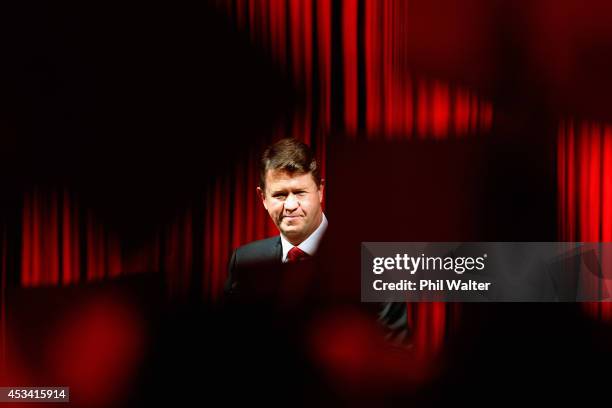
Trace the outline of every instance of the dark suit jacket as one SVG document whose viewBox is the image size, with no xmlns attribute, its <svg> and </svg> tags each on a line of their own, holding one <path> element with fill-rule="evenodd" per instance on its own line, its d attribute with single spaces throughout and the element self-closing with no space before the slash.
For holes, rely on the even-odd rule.
<svg viewBox="0 0 612 408">
<path fill-rule="evenodd" d="M 364 309 L 369 309 L 387 329 L 390 340 L 402 343 L 409 339 L 410 330 L 407 324 L 406 303 L 365 304 L 360 302 L 359 245 L 351 245 L 351 249 L 342 246 L 342 239 L 332 237 L 326 234 L 319 247 L 317 254 L 311 259 L 293 264 L 282 264 L 282 244 L 279 236 L 253 242 L 238 248 L 234 252 L 229 263 L 229 274 L 225 285 L 226 299 L 228 303 L 247 301 L 250 305 L 249 310 L 255 312 L 253 300 L 258 305 L 273 303 L 275 312 L 290 310 L 294 317 L 297 309 L 307 314 L 339 304 L 357 305 Z M 346 253 L 344 257 L 334 256 Z"/>
<path fill-rule="evenodd" d="M 227 296 L 235 297 L 246 291 L 255 289 L 255 284 L 254 279 L 261 278 L 259 279 L 269 280 L 274 272 L 278 271 L 282 264 L 282 246 L 280 236 L 270 238 L 256 241 L 237 248 L 233 253 L 229 263 L 229 269 L 228 278 L 225 285 L 225 292 Z"/>
<path fill-rule="evenodd" d="M 273 302 L 279 303 L 284 305 L 288 302 L 293 304 L 314 302 L 316 298 L 322 298 L 326 293 L 325 287 L 327 278 L 334 275 L 329 270 L 329 258 L 326 254 L 328 238 L 324 237 L 319 246 L 316 256 L 296 263 L 282 263 L 282 246 L 280 236 L 270 238 L 253 242 L 238 248 L 234 252 L 229 263 L 228 278 L 225 285 L 226 300 L 230 302 L 238 300 Z"/>
</svg>

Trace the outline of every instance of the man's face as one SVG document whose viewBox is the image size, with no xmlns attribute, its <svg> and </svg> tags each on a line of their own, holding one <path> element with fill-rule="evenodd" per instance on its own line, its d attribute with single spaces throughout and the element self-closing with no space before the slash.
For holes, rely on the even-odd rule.
<svg viewBox="0 0 612 408">
<path fill-rule="evenodd" d="M 265 208 L 280 231 L 293 245 L 297 245 L 306 239 L 319 225 L 322 219 L 322 210 L 321 205 L 323 197 L 323 183 L 318 187 L 310 173 L 290 173 L 283 170 L 268 170 L 266 175 L 265 192 L 258 188 L 259 193 L 262 199 Z"/>
</svg>

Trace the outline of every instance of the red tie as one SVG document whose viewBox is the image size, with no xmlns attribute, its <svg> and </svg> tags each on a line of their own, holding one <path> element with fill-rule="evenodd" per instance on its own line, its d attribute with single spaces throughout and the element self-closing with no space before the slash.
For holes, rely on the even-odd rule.
<svg viewBox="0 0 612 408">
<path fill-rule="evenodd" d="M 290 262 L 295 262 L 300 261 L 306 259 L 310 257 L 308 254 L 297 247 L 293 247 L 288 251 L 287 258 L 287 262 L 292 263 Z"/>
</svg>

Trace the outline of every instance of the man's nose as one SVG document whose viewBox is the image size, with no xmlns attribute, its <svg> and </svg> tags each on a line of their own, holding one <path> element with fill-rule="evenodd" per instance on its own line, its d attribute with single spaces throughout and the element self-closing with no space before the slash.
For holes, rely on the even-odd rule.
<svg viewBox="0 0 612 408">
<path fill-rule="evenodd" d="M 285 206 L 285 210 L 291 211 L 297 209 L 299 205 L 299 203 L 297 198 L 294 194 L 290 194 L 286 197 L 284 208 Z"/>
</svg>

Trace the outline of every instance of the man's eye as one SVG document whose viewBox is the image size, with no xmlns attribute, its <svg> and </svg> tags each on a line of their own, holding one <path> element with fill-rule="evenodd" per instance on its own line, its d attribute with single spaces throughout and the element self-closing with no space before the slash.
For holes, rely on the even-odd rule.
<svg viewBox="0 0 612 408">
<path fill-rule="evenodd" d="M 274 194 L 273 197 L 278 199 L 282 199 L 286 198 L 286 194 Z"/>
</svg>

